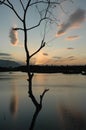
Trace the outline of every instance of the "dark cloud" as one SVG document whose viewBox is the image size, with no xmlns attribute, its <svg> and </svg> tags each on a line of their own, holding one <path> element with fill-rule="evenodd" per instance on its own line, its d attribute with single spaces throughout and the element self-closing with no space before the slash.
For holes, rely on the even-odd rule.
<svg viewBox="0 0 86 130">
<path fill-rule="evenodd" d="M 44 56 L 48 56 L 48 53 L 43 53 Z"/>
<path fill-rule="evenodd" d="M 71 61 L 75 60 L 77 59 L 73 58 L 71 59 L 69 60 Z"/>
<path fill-rule="evenodd" d="M 0 53 L 0 56 L 11 56 L 11 54 L 5 53 Z"/>
<path fill-rule="evenodd" d="M 77 35 L 73 35 L 75 36 L 69 36 L 65 39 L 67 40 L 71 40 L 69 41 L 75 40 L 81 38 Z"/>
<path fill-rule="evenodd" d="M 69 50 L 73 50 L 75 48 L 70 47 L 66 48 Z"/>
<path fill-rule="evenodd" d="M 83 21 L 84 23 L 86 11 L 83 9 L 79 9 L 81 8 L 77 9 L 73 14 L 71 14 L 69 18 L 66 22 L 67 23 L 64 23 L 62 24 L 60 29 L 57 34 L 57 36 L 59 36 L 65 33 L 69 28 L 77 26 L 81 26 L 80 25 Z"/>
<path fill-rule="evenodd" d="M 73 56 L 68 56 L 70 57 L 66 57 L 69 59 L 76 58 Z"/>
<path fill-rule="evenodd" d="M 12 54 L 6 53 L 0 53 L 0 59 L 9 60 L 9 59 L 13 59 L 11 55 Z"/>
<path fill-rule="evenodd" d="M 3 57 L 4 56 L 0 57 L 0 59 L 9 60 L 14 60 L 12 59 L 14 58 L 5 56 Z"/>
<path fill-rule="evenodd" d="M 75 58 L 70 58 L 69 61 L 77 60 Z"/>
<path fill-rule="evenodd" d="M 57 56 L 53 56 L 52 58 L 57 59 L 61 59 L 62 57 Z"/>
<path fill-rule="evenodd" d="M 71 61 L 76 60 L 76 57 L 74 56 L 70 56 L 68 57 L 64 60 Z"/>
</svg>

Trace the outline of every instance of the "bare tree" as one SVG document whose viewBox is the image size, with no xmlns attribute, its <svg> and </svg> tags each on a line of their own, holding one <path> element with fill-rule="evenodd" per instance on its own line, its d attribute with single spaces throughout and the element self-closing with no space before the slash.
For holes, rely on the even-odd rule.
<svg viewBox="0 0 86 130">
<path fill-rule="evenodd" d="M 26 1 L 22 0 L 18 0 L 15 2 L 19 2 L 22 9 L 22 16 L 20 15 L 18 11 L 14 5 L 14 1 L 12 0 L 0 0 L 0 5 L 4 7 L 5 6 L 9 8 L 10 8 L 11 12 L 12 10 L 14 14 L 15 14 L 22 24 L 22 27 L 16 27 L 12 29 L 15 31 L 19 31 L 19 30 L 24 32 L 24 47 L 26 55 L 26 63 L 28 78 L 29 87 L 28 85 L 29 92 L 28 90 L 29 95 L 32 100 L 33 103 L 36 107 L 38 112 L 39 109 L 39 112 L 42 106 L 42 102 L 44 95 L 48 90 L 47 89 L 45 90 L 44 91 L 40 97 L 40 103 L 38 103 L 33 95 L 32 88 L 32 79 L 34 74 L 31 72 L 30 65 L 30 61 L 33 56 L 37 54 L 40 50 L 46 46 L 46 43 L 45 38 L 47 25 L 52 23 L 53 25 L 53 23 L 57 24 L 58 21 L 57 20 L 53 13 L 57 7 L 58 6 L 60 6 L 62 9 L 62 6 L 61 6 L 63 2 L 68 1 L 68 0 L 25 0 Z M 30 55 L 30 51 L 29 51 L 27 42 L 28 40 L 28 36 L 27 32 L 29 31 L 33 31 L 35 28 L 39 27 L 42 23 L 43 21 L 44 23 L 43 36 L 41 40 L 40 46 L 39 47 L 36 51 L 31 54 Z M 30 12 L 28 11 L 32 9 L 35 8 L 37 13 L 38 13 L 39 18 L 37 22 L 35 23 L 36 24 L 31 26 L 27 25 L 27 14 Z M 69 0 L 70 1 L 71 1 L 73 0 Z M 34 21 L 34 18 L 33 19 Z"/>
<path fill-rule="evenodd" d="M 19 0 L 16 2 L 20 2 L 21 7 L 23 12 L 22 16 L 19 14 L 14 5 L 12 2 L 14 1 L 11 0 L 0 0 L 0 5 L 6 6 L 11 9 L 23 25 L 22 29 L 21 27 L 19 28 L 13 28 L 13 30 L 18 31 L 18 30 L 22 30 L 24 33 L 24 45 L 26 56 L 26 62 L 28 77 L 29 82 L 31 85 L 32 76 L 33 78 L 33 73 L 31 73 L 30 66 L 30 59 L 44 47 L 45 47 L 46 43 L 45 41 L 46 29 L 48 23 L 53 23 L 58 22 L 55 20 L 57 20 L 54 16 L 53 11 L 56 7 L 57 9 L 58 4 L 61 8 L 61 4 L 65 1 L 68 1 L 66 0 L 27 0 L 24 4 L 24 1 L 23 0 Z M 40 26 L 43 21 L 45 21 L 44 30 L 43 29 L 44 33 L 44 34 L 40 44 L 40 46 L 36 51 L 31 54 L 30 55 L 29 50 L 27 44 L 28 37 L 27 35 L 27 31 L 30 31 Z M 26 22 L 27 17 L 27 13 L 29 13 L 28 9 L 29 10 L 32 8 L 36 8 L 37 11 L 39 16 L 39 19 L 36 24 L 31 27 L 28 27 L 27 23 Z M 70 1 L 72 0 L 68 0 Z"/>
</svg>

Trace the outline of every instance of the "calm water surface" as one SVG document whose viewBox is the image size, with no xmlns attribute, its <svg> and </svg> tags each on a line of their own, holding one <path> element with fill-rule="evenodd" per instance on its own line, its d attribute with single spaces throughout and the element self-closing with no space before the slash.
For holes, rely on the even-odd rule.
<svg viewBox="0 0 86 130">
<path fill-rule="evenodd" d="M 74 75 L 54 74 L 35 74 L 34 78 L 33 79 L 33 91 L 34 95 L 39 102 L 39 100 L 40 96 L 44 90 L 48 88 L 49 90 L 45 95 L 43 101 L 43 105 L 41 110 L 38 114 L 35 121 L 34 130 L 86 130 L 86 76 L 80 75 Z M 28 95 L 28 89 L 27 74 L 25 73 L 17 72 L 13 73 L 0 73 L 0 130 L 33 130 L 29 128 L 34 117 L 35 111 L 36 109 Z"/>
</svg>

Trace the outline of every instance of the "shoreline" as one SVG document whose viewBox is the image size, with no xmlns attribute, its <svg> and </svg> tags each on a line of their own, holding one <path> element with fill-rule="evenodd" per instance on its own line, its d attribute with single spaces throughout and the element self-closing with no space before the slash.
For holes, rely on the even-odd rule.
<svg viewBox="0 0 86 130">
<path fill-rule="evenodd" d="M 79 74 L 86 75 L 86 65 L 72 66 L 67 66 L 69 65 L 65 66 L 53 66 L 55 65 L 51 66 L 47 65 L 46 66 L 40 65 L 42 66 L 38 65 L 31 65 L 30 68 L 32 73 L 56 73 L 71 74 Z M 14 71 L 19 72 L 17 71 L 23 72 L 27 72 L 27 70 L 26 66 L 19 66 L 17 67 L 0 67 L 0 72 L 16 72 Z"/>
</svg>

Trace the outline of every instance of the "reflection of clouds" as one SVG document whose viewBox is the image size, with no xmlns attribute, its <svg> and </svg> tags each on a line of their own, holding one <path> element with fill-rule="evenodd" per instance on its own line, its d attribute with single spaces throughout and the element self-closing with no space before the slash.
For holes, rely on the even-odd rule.
<svg viewBox="0 0 86 130">
<path fill-rule="evenodd" d="M 17 113 L 18 109 L 18 97 L 17 92 L 16 83 L 14 81 L 13 84 L 14 85 L 13 88 L 13 92 L 10 103 L 10 111 L 13 117 L 15 117 Z"/>
<path fill-rule="evenodd" d="M 45 75 L 41 74 L 37 75 L 35 75 L 35 83 L 37 84 L 41 84 L 39 83 L 44 84 L 46 79 Z M 39 77 L 39 75 L 40 75 L 40 76 Z"/>
<path fill-rule="evenodd" d="M 84 115 L 80 112 L 79 112 L 73 108 L 69 108 L 64 105 L 65 104 L 60 104 L 59 108 L 60 120 L 61 126 L 63 130 L 86 130 L 86 121 Z"/>
<path fill-rule="evenodd" d="M 10 111 L 13 116 L 14 118 L 16 114 L 18 109 L 18 99 L 17 95 L 13 95 L 11 99 L 10 106 Z"/>
</svg>

